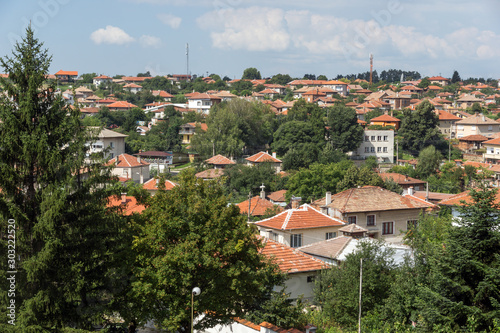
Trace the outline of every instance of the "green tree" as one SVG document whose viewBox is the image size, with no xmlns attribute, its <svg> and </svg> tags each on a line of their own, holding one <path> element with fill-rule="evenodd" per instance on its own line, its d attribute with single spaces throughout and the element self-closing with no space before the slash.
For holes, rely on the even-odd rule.
<svg viewBox="0 0 500 333">
<path fill-rule="evenodd" d="M 126 222 L 111 210 L 106 208 L 107 198 L 113 193 L 108 186 L 102 185 L 111 183 L 110 170 L 102 166 L 102 155 L 90 155 L 91 163 L 85 163 L 87 148 L 86 143 L 96 139 L 97 133 L 90 133 L 81 125 L 79 109 L 69 107 L 59 95 L 54 94 L 55 85 L 45 86 L 44 81 L 49 69 L 51 58 L 36 37 L 29 26 L 25 37 L 14 46 L 13 56 L 0 59 L 4 72 L 9 74 L 9 81 L 0 78 L 0 83 L 4 93 L 0 98 L 0 168 L 2 172 L 0 178 L 0 226 L 2 233 L 7 231 L 7 220 L 15 221 L 15 228 L 8 234 L 15 235 L 15 258 L 7 264 L 7 259 L 0 262 L 0 274 L 3 286 L 0 290 L 0 315 L 5 319 L 8 299 L 15 299 L 16 315 L 15 324 L 24 332 L 61 332 L 64 326 L 91 329 L 111 307 L 119 282 L 126 284 L 128 279 L 122 274 L 126 269 L 125 253 L 131 242 L 126 231 Z M 6 271 L 15 271 L 15 298 L 7 296 Z M 0 253 L 7 254 L 7 238 L 0 237 Z"/>
<path fill-rule="evenodd" d="M 458 72 L 458 71 L 455 70 L 453 73 L 451 80 L 451 83 L 454 83 L 461 82 L 461 78 Z"/>
<path fill-rule="evenodd" d="M 134 242 L 134 247 L 137 252 L 137 259 L 135 266 L 134 298 L 142 304 L 138 314 L 143 321 L 154 320 L 159 326 L 173 331 L 181 329 L 188 331 L 190 326 L 191 290 L 195 287 L 201 288 L 201 296 L 194 298 L 194 309 L 195 317 L 204 313 L 208 315 L 195 322 L 195 329 L 198 330 L 229 322 L 233 316 L 242 316 L 262 301 L 268 299 L 273 286 L 282 284 L 283 278 L 276 265 L 269 263 L 259 251 L 261 244 L 247 225 L 245 217 L 240 214 L 236 206 L 228 204 L 221 185 L 214 181 L 205 181 L 195 178 L 192 172 L 181 173 L 179 185 L 169 191 L 161 191 L 150 199 L 150 207 L 142 213 L 148 222 Z"/>
<path fill-rule="evenodd" d="M 346 172 L 352 164 L 352 161 L 348 160 L 343 160 L 338 163 L 334 163 L 326 165 L 322 164 L 311 164 L 308 169 L 302 168 L 296 173 L 290 176 L 287 185 L 287 199 L 292 196 L 301 197 L 304 202 L 310 202 L 311 199 L 318 199 L 324 196 L 327 191 L 334 193 L 336 193 L 337 185 L 340 181 L 342 181 Z"/>
<path fill-rule="evenodd" d="M 143 150 L 166 151 L 175 151 L 177 152 L 181 150 L 181 144 L 182 140 L 179 134 L 180 127 L 184 122 L 180 113 L 172 106 L 168 106 L 164 112 L 164 119 L 151 128 L 146 134 Z"/>
<path fill-rule="evenodd" d="M 274 134 L 274 140 L 272 144 L 272 149 L 277 152 L 278 155 L 282 156 L 286 154 L 292 147 L 296 147 L 301 144 L 308 143 L 312 143 L 312 138 L 314 134 L 312 125 L 308 122 L 302 121 L 288 121 L 280 126 Z"/>
<path fill-rule="evenodd" d="M 251 80 L 256 79 L 261 79 L 261 76 L 260 71 L 253 67 L 251 67 L 245 69 L 242 76 L 242 79 L 247 79 Z"/>
<path fill-rule="evenodd" d="M 84 73 L 86 74 L 82 74 L 81 77 L 82 78 L 81 83 L 87 83 L 85 84 L 93 83 L 93 78 L 99 76 L 95 73 Z"/>
<path fill-rule="evenodd" d="M 416 86 L 423 89 L 426 89 L 431 83 L 428 78 L 429 77 L 426 77 L 421 80 L 421 82 Z"/>
<path fill-rule="evenodd" d="M 261 163 L 254 167 L 240 164 L 236 164 L 224 169 L 224 174 L 227 178 L 225 186 L 227 193 L 237 198 L 247 198 L 249 191 L 256 195 L 261 192 L 260 186 L 263 184 L 267 193 L 283 189 L 279 181 L 281 176 L 276 174 L 275 169 L 268 163 Z"/>
<path fill-rule="evenodd" d="M 345 261 L 341 262 L 339 266 L 334 266 L 324 271 L 317 280 L 315 288 L 315 301 L 321 306 L 323 315 L 331 322 L 350 329 L 356 328 L 358 316 L 359 294 L 360 264 L 363 259 L 363 281 L 362 314 L 366 316 L 378 312 L 383 308 L 384 302 L 390 295 L 390 289 L 395 273 L 395 266 L 393 257 L 394 251 L 380 242 L 366 240 L 360 242 L 355 252 L 346 256 Z"/>
<path fill-rule="evenodd" d="M 368 186 L 366 185 L 375 186 L 384 186 L 384 182 L 380 176 L 376 173 L 369 167 L 365 167 L 359 168 L 353 164 L 345 174 L 343 179 L 337 184 L 337 193 L 348 189 L 353 188 L 360 186 Z"/>
<path fill-rule="evenodd" d="M 363 138 L 364 129 L 358 124 L 355 110 L 336 103 L 336 105 L 328 111 L 328 126 L 330 127 L 328 131 L 330 144 L 336 149 L 338 149 L 344 152 L 352 151 L 358 148 Z"/>
<path fill-rule="evenodd" d="M 403 117 L 398 134 L 402 138 L 400 142 L 403 149 L 408 151 L 414 155 L 416 155 L 425 147 L 432 145 L 441 151 L 447 151 L 448 145 L 442 137 L 438 125 L 438 116 L 435 114 L 434 107 L 428 100 L 425 100 L 418 105 L 414 112 L 406 108 L 403 112 Z"/>
<path fill-rule="evenodd" d="M 287 74 L 275 74 L 269 81 L 269 83 L 285 85 L 292 81 L 293 80 L 291 76 Z"/>
<path fill-rule="evenodd" d="M 434 146 L 428 146 L 420 152 L 418 159 L 418 163 L 416 167 L 416 171 L 420 178 L 426 178 L 432 174 L 435 174 L 439 169 L 440 164 L 442 160 L 442 156 L 440 152 L 436 150 Z"/>
</svg>

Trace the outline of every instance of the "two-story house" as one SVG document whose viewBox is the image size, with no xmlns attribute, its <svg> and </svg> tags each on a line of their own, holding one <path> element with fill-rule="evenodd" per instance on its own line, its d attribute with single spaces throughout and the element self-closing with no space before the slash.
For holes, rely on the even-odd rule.
<svg viewBox="0 0 500 333">
<path fill-rule="evenodd" d="M 113 79 L 111 77 L 104 75 L 100 75 L 98 76 L 93 78 L 93 84 L 95 87 L 99 87 L 101 84 L 106 83 L 111 83 Z"/>
<path fill-rule="evenodd" d="M 252 166 L 259 165 L 257 164 L 264 163 L 270 163 L 275 169 L 278 174 L 281 170 L 282 161 L 276 158 L 276 154 L 274 151 L 271 156 L 269 153 L 265 152 L 259 152 L 247 158 L 245 158 L 247 161 L 247 165 Z"/>
<path fill-rule="evenodd" d="M 202 114 L 208 115 L 211 107 L 216 104 L 220 103 L 222 99 L 216 95 L 212 95 L 205 93 L 195 93 L 190 95 L 187 99 L 188 99 L 188 108 Z"/>
<path fill-rule="evenodd" d="M 107 162 L 105 166 L 113 166 L 112 174 L 119 177 L 121 181 L 126 181 L 130 179 L 135 182 L 142 184 L 150 178 L 149 169 L 149 163 L 142 161 L 140 157 L 135 157 L 131 155 L 125 153 L 115 157 Z"/>
<path fill-rule="evenodd" d="M 197 123 L 193 122 L 191 123 L 187 123 L 180 126 L 179 134 L 182 135 L 182 144 L 190 144 L 193 136 L 195 135 L 196 130 L 197 126 L 200 130 L 205 131 L 207 131 L 208 128 L 206 123 Z"/>
<path fill-rule="evenodd" d="M 90 149 L 89 153 L 97 153 L 104 152 L 104 157 L 108 159 L 125 153 L 125 138 L 129 136 L 127 135 L 103 128 L 99 133 L 95 142 L 89 143 Z M 90 129 L 98 129 L 93 127 Z"/>
<path fill-rule="evenodd" d="M 410 194 L 401 195 L 377 186 L 365 186 L 358 188 L 354 188 L 332 195 L 328 191 L 325 197 L 314 202 L 311 206 L 318 207 L 324 213 L 330 216 L 347 221 L 350 224 L 357 224 L 367 229 L 369 236 L 376 238 L 381 238 L 391 242 L 401 242 L 404 234 L 410 225 L 416 223 L 421 213 L 438 208 L 433 204 L 429 203 Z"/>
<path fill-rule="evenodd" d="M 476 113 L 476 114 L 456 122 L 456 126 L 457 138 L 460 138 L 471 135 L 482 135 L 486 137 L 492 137 L 496 133 L 500 132 L 500 123 L 497 122 L 490 118 L 489 118 L 482 114 Z"/>
<path fill-rule="evenodd" d="M 463 119 L 461 118 L 456 116 L 446 111 L 442 110 L 436 110 L 436 114 L 438 112 L 439 122 L 438 126 L 441 132 L 445 137 L 453 139 L 456 137 L 456 123 L 461 120 Z"/>
<path fill-rule="evenodd" d="M 401 120 L 395 117 L 386 114 L 379 116 L 371 119 L 370 124 L 371 125 L 379 125 L 384 127 L 389 126 L 393 126 L 397 130 L 398 130 L 401 122 Z"/>
</svg>

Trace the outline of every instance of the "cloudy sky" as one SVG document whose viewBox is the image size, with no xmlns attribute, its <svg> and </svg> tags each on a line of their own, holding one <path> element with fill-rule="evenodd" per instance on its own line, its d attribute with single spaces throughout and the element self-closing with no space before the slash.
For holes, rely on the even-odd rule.
<svg viewBox="0 0 500 333">
<path fill-rule="evenodd" d="M 256 66 L 265 77 L 280 73 L 301 77 L 307 73 L 334 77 L 338 74 L 360 73 L 369 70 L 369 53 L 374 55 L 374 68 L 379 72 L 385 69 L 415 70 L 426 76 L 442 75 L 450 78 L 456 69 L 462 78 L 477 77 L 500 79 L 500 0 L 422 0 L 418 1 L 400 0 L 308 0 L 107 0 L 26 0 L 20 1 L 0 0 L 0 56 L 8 55 L 30 21 L 38 37 L 53 56 L 51 73 L 61 70 L 77 70 L 80 74 L 92 72 L 112 76 L 117 74 L 134 75 L 140 72 L 150 71 L 153 75 L 186 74 L 186 43 L 189 43 L 189 70 L 192 74 L 203 75 L 214 73 L 232 78 L 240 78 L 245 68 Z"/>
</svg>

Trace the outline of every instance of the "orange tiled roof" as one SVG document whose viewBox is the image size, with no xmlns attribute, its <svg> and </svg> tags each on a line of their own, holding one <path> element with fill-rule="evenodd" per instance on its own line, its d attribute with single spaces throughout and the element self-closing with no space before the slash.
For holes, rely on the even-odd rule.
<svg viewBox="0 0 500 333">
<path fill-rule="evenodd" d="M 106 106 L 109 108 L 132 108 L 137 107 L 137 106 L 126 101 L 117 101 L 113 103 L 112 103 Z"/>
<path fill-rule="evenodd" d="M 426 182 L 404 175 L 396 173 L 380 173 L 380 177 L 384 180 L 392 179 L 395 182 L 399 184 L 405 184 L 409 185 L 414 184 L 426 184 Z"/>
<path fill-rule="evenodd" d="M 226 157 L 219 154 L 217 155 L 212 157 L 204 161 L 208 164 L 219 165 L 227 165 L 236 164 L 235 162 Z"/>
<path fill-rule="evenodd" d="M 112 78 L 108 76 L 104 75 L 101 75 L 96 77 L 92 78 L 94 79 L 109 79 L 111 80 Z"/>
<path fill-rule="evenodd" d="M 147 79 L 151 79 L 151 77 L 128 77 L 124 76 L 123 78 L 122 76 L 122 80 L 132 82 L 141 82 Z"/>
<path fill-rule="evenodd" d="M 389 115 L 384 115 L 386 114 L 379 116 L 371 119 L 371 122 L 380 122 L 378 121 L 387 122 L 400 122 L 401 120 L 397 118 L 393 117 Z"/>
<path fill-rule="evenodd" d="M 461 120 L 461 118 L 454 115 L 446 111 L 440 110 L 439 111 L 439 120 Z"/>
<path fill-rule="evenodd" d="M 130 83 L 123 86 L 125 88 L 141 88 L 143 87 L 134 83 Z"/>
<path fill-rule="evenodd" d="M 428 80 L 431 81 L 448 81 L 450 80 L 441 76 L 435 76 L 433 77 L 429 77 Z"/>
<path fill-rule="evenodd" d="M 155 178 L 150 179 L 150 180 L 143 184 L 143 189 L 153 191 L 158 190 L 158 185 L 157 183 L 159 179 Z M 165 180 L 165 190 L 170 190 L 174 188 L 176 186 L 178 186 L 179 185 L 169 180 Z"/>
<path fill-rule="evenodd" d="M 207 124 L 205 123 L 200 123 L 193 122 L 189 123 L 186 123 L 194 127 L 200 126 L 200 129 L 206 132 L 208 128 Z"/>
<path fill-rule="evenodd" d="M 269 199 L 275 202 L 285 202 L 285 195 L 287 191 L 285 190 L 280 190 L 271 193 L 267 196 L 268 198 Z"/>
<path fill-rule="evenodd" d="M 327 267 L 324 262 L 298 250 L 277 242 L 267 239 L 263 239 L 264 246 L 261 252 L 263 254 L 267 257 L 273 259 L 275 263 L 279 266 L 280 270 L 289 274 L 292 273 L 297 273 L 315 271 L 323 269 Z"/>
<path fill-rule="evenodd" d="M 142 160 L 139 163 L 139 160 L 135 157 L 131 155 L 127 154 L 124 153 L 108 161 L 106 164 L 108 166 L 113 164 L 116 163 L 115 167 L 122 168 L 134 167 L 141 166 L 145 166 L 150 164 Z"/>
<path fill-rule="evenodd" d="M 78 71 L 65 71 L 61 70 L 54 74 L 57 75 L 63 75 L 74 76 L 78 76 Z"/>
<path fill-rule="evenodd" d="M 195 174 L 195 177 L 205 179 L 213 179 L 218 178 L 224 175 L 224 170 L 222 169 L 209 169 L 205 170 Z"/>
<path fill-rule="evenodd" d="M 496 139 L 492 139 L 487 141 L 482 142 L 483 145 L 500 145 L 500 138 L 494 138 Z"/>
<path fill-rule="evenodd" d="M 280 206 L 275 205 L 268 200 L 260 198 L 260 196 L 256 196 L 251 198 L 250 207 L 250 216 L 261 216 L 265 215 L 266 211 L 269 209 L 278 209 L 278 211 L 282 211 L 284 209 Z M 241 214 L 248 214 L 249 200 L 246 200 L 236 205 L 239 207 Z"/>
<path fill-rule="evenodd" d="M 469 135 L 461 138 L 459 138 L 459 141 L 487 141 L 488 139 L 488 138 L 482 135 Z"/>
<path fill-rule="evenodd" d="M 276 158 L 275 158 L 266 152 L 259 152 L 245 159 L 248 161 L 256 163 L 266 162 L 281 163 L 282 163 L 282 161 Z"/>
<path fill-rule="evenodd" d="M 118 206 L 122 207 L 124 216 L 125 215 L 131 215 L 134 213 L 139 213 L 139 214 L 147 208 L 143 205 L 138 204 L 136 199 L 132 196 L 128 196 L 124 197 L 126 198 L 113 196 L 113 197 L 108 198 L 108 202 L 107 207 L 114 207 Z"/>
<path fill-rule="evenodd" d="M 425 202 L 415 197 L 407 195 L 403 196 L 377 186 L 366 186 L 359 188 L 352 188 L 336 194 L 331 197 L 332 202 L 327 206 L 336 209 L 343 213 L 382 211 L 397 210 L 435 208 L 435 205 Z M 312 203 L 316 206 L 325 206 L 325 197 Z"/>
<path fill-rule="evenodd" d="M 279 214 L 272 217 L 255 223 L 255 225 L 267 228 L 282 230 L 291 230 L 341 226 L 345 225 L 345 221 L 331 217 L 315 209 L 308 204 L 304 204 L 300 208 L 287 210 Z"/>
</svg>

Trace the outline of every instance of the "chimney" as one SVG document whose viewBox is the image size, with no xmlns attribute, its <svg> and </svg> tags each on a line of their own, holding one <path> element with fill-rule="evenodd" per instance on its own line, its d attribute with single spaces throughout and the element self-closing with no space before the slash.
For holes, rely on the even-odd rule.
<svg viewBox="0 0 500 333">
<path fill-rule="evenodd" d="M 302 197 L 296 197 L 292 196 L 291 201 L 291 205 L 292 209 L 298 209 L 300 204 L 301 198 Z"/>
<path fill-rule="evenodd" d="M 413 195 L 414 191 L 413 193 L 413 186 L 411 186 L 409 187 L 407 193 L 408 191 L 408 195 Z"/>
<path fill-rule="evenodd" d="M 265 185 L 263 184 L 259 187 L 261 188 L 260 197 L 263 201 L 265 198 L 266 194 L 265 189 Z"/>
<path fill-rule="evenodd" d="M 122 192 L 121 195 L 121 204 L 126 204 L 127 200 L 126 198 L 127 194 L 128 193 Z"/>
<path fill-rule="evenodd" d="M 275 158 L 276 158 L 276 152 L 272 152 L 272 157 Z"/>
<path fill-rule="evenodd" d="M 327 191 L 329 192 L 326 192 L 325 201 L 325 205 L 329 205 L 331 202 L 331 192 Z"/>
<path fill-rule="evenodd" d="M 425 200 L 428 201 L 429 197 L 429 185 L 427 181 L 426 184 L 426 196 Z"/>
</svg>

